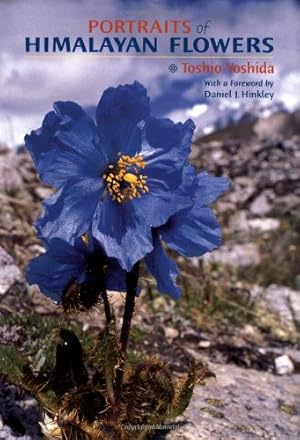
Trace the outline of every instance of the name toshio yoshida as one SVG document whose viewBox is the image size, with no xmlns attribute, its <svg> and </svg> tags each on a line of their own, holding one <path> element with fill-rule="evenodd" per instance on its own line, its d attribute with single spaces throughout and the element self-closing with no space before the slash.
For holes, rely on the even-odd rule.
<svg viewBox="0 0 300 440">
<path fill-rule="evenodd" d="M 214 62 L 208 63 L 204 60 L 202 63 L 196 64 L 185 62 L 181 63 L 182 67 L 183 73 L 194 74 L 201 74 L 205 73 L 218 74 L 226 73 L 231 74 L 275 74 L 275 68 L 273 64 L 270 64 L 265 61 L 263 62 L 252 62 L 248 61 L 245 63 L 238 63 L 228 62 L 223 65 L 212 63 Z M 211 85 L 219 86 L 222 84 L 220 83 L 213 84 Z M 220 80 L 215 80 L 216 83 Z"/>
</svg>

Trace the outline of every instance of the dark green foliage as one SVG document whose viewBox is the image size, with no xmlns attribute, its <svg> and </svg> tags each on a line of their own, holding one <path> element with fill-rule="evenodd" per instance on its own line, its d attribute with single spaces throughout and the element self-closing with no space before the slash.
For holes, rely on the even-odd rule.
<svg viewBox="0 0 300 440">
<path fill-rule="evenodd" d="M 31 375 L 31 371 L 28 363 L 14 347 L 12 346 L 1 344 L 0 347 L 0 370 L 1 374 L 8 377 L 11 383 L 18 385 L 23 382 L 26 376 Z"/>
<path fill-rule="evenodd" d="M 160 361 L 157 357 L 154 357 L 132 366 L 132 373 L 127 383 L 123 398 L 123 409 L 125 422 L 132 425 L 158 423 L 164 419 L 168 413 L 174 399 L 175 393 L 175 387 L 170 370 L 167 364 Z"/>
<path fill-rule="evenodd" d="M 193 391 L 195 384 L 199 384 L 204 385 L 206 379 L 213 377 L 216 375 L 202 364 L 198 364 L 191 367 L 187 375 L 180 380 L 178 380 L 176 384 L 177 386 L 176 394 L 171 408 L 170 415 L 173 418 L 183 413 L 189 404 L 192 397 Z"/>
<path fill-rule="evenodd" d="M 24 355 L 29 356 L 33 359 L 34 367 L 35 370 L 43 369 L 44 370 L 53 369 L 55 362 L 55 347 L 58 323 L 58 319 L 50 317 L 42 317 L 35 313 L 28 313 L 30 314 L 18 315 L 0 316 L 0 326 L 13 327 L 18 337 L 16 345 L 18 346 Z"/>
<path fill-rule="evenodd" d="M 48 413 L 55 422 L 45 437 L 50 439 L 54 432 L 58 439 L 93 440 L 116 440 L 145 439 L 153 426 L 182 413 L 189 403 L 195 384 L 214 374 L 201 366 L 191 367 L 189 373 L 176 379 L 172 375 L 169 366 L 157 357 L 128 357 L 125 365 L 123 391 L 119 411 L 114 411 L 115 395 L 115 378 L 117 369 L 120 364 L 119 345 L 116 332 L 115 323 L 113 319 L 98 336 L 93 349 L 84 354 L 80 341 L 71 329 L 61 329 L 56 346 L 56 365 L 46 378 L 44 373 L 33 374 L 34 369 L 16 349 L 4 345 L 0 346 L 0 374 L 5 376 L 7 381 L 18 385 L 36 398 L 44 411 Z M 148 425 L 147 429 L 129 429 L 138 425 Z M 88 366 L 93 365 L 93 370 Z"/>
<path fill-rule="evenodd" d="M 53 415 L 57 412 L 58 408 L 54 391 L 47 388 L 47 382 L 38 377 L 34 376 L 30 364 L 14 347 L 2 344 L 0 346 L 0 376 L 4 376 L 7 381 L 20 387 L 37 399 L 43 409 Z"/>
<path fill-rule="evenodd" d="M 81 341 L 86 352 L 88 352 L 94 344 L 94 338 L 87 332 L 83 332 L 80 325 L 74 321 L 65 321 L 60 319 L 56 316 L 41 316 L 36 313 L 29 313 L 27 314 L 0 316 L 0 326 L 13 327 L 18 337 L 15 343 L 21 354 L 32 359 L 32 366 L 35 372 L 48 375 L 49 371 L 54 371 L 56 360 L 56 346 L 58 342 L 58 336 L 61 328 L 73 331 Z"/>
</svg>

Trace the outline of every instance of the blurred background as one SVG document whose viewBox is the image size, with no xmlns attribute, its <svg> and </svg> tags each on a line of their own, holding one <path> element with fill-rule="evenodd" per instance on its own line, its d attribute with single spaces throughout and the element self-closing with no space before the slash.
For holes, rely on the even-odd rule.
<svg viewBox="0 0 300 440">
<path fill-rule="evenodd" d="M 178 122 L 192 117 L 197 126 L 190 160 L 198 171 L 206 170 L 216 175 L 228 176 L 232 181 L 232 189 L 213 206 L 222 225 L 224 245 L 204 258 L 183 259 L 174 254 L 181 269 L 179 283 L 183 289 L 183 296 L 176 304 L 156 291 L 154 282 L 147 274 L 143 275 L 143 291 L 137 303 L 131 346 L 131 351 L 158 352 L 179 375 L 192 362 L 205 362 L 217 375 L 217 380 L 206 387 L 199 387 L 179 429 L 170 433 L 157 432 L 156 439 L 237 439 L 260 438 L 297 439 L 300 408 L 298 392 L 300 367 L 299 333 L 300 323 L 300 118 L 299 106 L 300 96 L 299 34 L 300 2 L 293 0 L 158 1 L 132 1 L 30 0 L 0 0 L 0 87 L 0 342 L 13 343 L 30 358 L 37 371 L 46 373 L 53 366 L 57 328 L 61 325 L 60 312 L 34 286 L 29 287 L 24 280 L 24 270 L 29 260 L 44 251 L 31 226 L 41 211 L 41 202 L 53 192 L 38 181 L 31 161 L 23 146 L 23 136 L 28 132 L 39 127 L 45 114 L 56 100 L 75 100 L 92 115 L 102 93 L 107 87 L 138 80 L 148 88 L 154 116 L 169 116 Z M 191 19 L 193 23 L 213 22 L 208 36 L 273 36 L 275 49 L 272 61 L 277 72 L 269 79 L 274 80 L 275 97 L 274 101 L 208 100 L 203 99 L 203 75 L 172 74 L 168 69 L 171 60 L 125 59 L 110 60 L 87 56 L 25 57 L 24 36 L 87 36 L 87 20 L 92 18 Z M 39 421 L 44 420 L 34 401 L 0 379 L 0 439 L 42 439 Z M 89 346 L 96 332 L 105 325 L 102 310 L 64 323 L 74 330 L 84 346 Z M 124 296 L 111 293 L 117 317 L 121 316 Z M 251 75 L 251 79 L 262 79 L 258 76 Z M 95 39 L 103 37 L 95 32 Z"/>
</svg>

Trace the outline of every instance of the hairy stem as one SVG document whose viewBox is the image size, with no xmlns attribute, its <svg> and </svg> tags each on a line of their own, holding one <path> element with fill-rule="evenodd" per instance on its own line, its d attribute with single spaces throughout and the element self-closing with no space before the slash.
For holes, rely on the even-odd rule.
<svg viewBox="0 0 300 440">
<path fill-rule="evenodd" d="M 121 349 L 122 353 L 126 354 L 131 323 L 132 318 L 134 310 L 136 293 L 139 274 L 139 263 L 136 263 L 131 272 L 127 272 L 127 278 L 126 282 L 127 290 L 125 306 L 123 321 L 121 333 L 120 340 Z"/>
<path fill-rule="evenodd" d="M 126 285 L 127 289 L 125 307 L 123 318 L 123 321 L 120 338 L 120 359 L 118 368 L 116 373 L 115 390 L 115 405 L 116 411 L 118 411 L 120 402 L 123 382 L 124 370 L 126 359 L 128 342 L 132 318 L 134 310 L 135 304 L 135 299 L 138 280 L 139 274 L 139 262 L 134 265 L 131 271 L 127 273 Z"/>
<path fill-rule="evenodd" d="M 112 316 L 111 313 L 110 304 L 108 298 L 107 292 L 105 288 L 106 287 L 103 287 L 102 292 L 102 296 L 104 307 L 106 322 L 106 324 L 109 324 L 111 320 Z"/>
</svg>

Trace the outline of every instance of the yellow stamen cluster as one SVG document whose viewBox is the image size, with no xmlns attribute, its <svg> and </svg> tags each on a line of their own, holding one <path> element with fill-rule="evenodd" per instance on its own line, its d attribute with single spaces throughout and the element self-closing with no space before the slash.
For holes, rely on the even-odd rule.
<svg viewBox="0 0 300 440">
<path fill-rule="evenodd" d="M 142 195 L 143 194 L 149 191 L 149 189 L 146 184 L 147 180 L 147 176 L 141 174 L 141 170 L 145 168 L 146 163 L 141 155 L 138 154 L 133 157 L 126 155 L 122 155 L 115 164 L 109 164 L 106 174 L 102 176 L 107 185 L 107 190 L 113 201 L 120 203 L 124 203 Z"/>
</svg>

